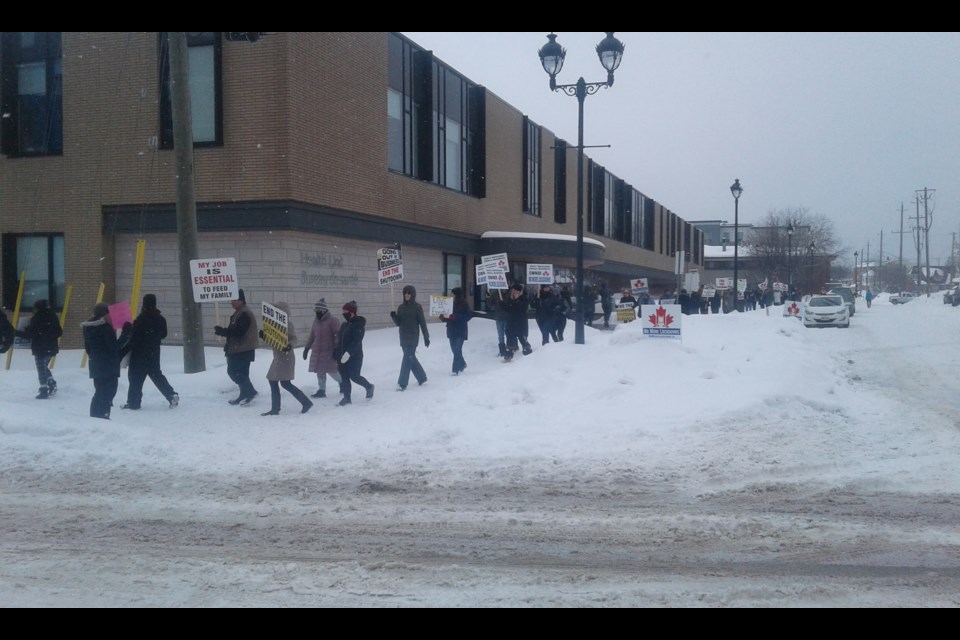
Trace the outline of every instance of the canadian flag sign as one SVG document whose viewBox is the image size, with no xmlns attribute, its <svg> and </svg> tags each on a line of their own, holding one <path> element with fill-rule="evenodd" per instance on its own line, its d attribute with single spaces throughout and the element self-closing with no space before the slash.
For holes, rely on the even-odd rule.
<svg viewBox="0 0 960 640">
<path fill-rule="evenodd" d="M 641 305 L 639 316 L 641 320 L 644 336 L 662 338 L 681 339 L 681 306 L 676 304 Z"/>
</svg>

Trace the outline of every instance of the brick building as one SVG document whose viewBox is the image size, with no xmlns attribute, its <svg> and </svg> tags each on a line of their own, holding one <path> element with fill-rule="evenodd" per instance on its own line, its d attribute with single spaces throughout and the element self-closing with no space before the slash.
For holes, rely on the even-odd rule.
<svg viewBox="0 0 960 640">
<path fill-rule="evenodd" d="M 249 302 L 287 300 L 297 326 L 307 326 L 314 302 L 323 295 L 333 309 L 354 298 L 373 329 L 389 325 L 388 311 L 399 302 L 391 287 L 377 284 L 376 249 L 399 242 L 403 251 L 404 284 L 415 284 L 423 299 L 464 284 L 482 308 L 483 290 L 474 286 L 474 267 L 484 255 L 507 252 L 515 279 L 524 281 L 525 263 L 552 263 L 560 280 L 572 281 L 576 252 L 576 149 L 536 123 L 537 114 L 524 114 L 447 65 L 398 33 L 274 33 L 248 42 L 207 31 L 188 34 L 194 143 L 194 176 L 200 258 L 233 257 Z M 166 37 L 158 32 L 3 33 L 0 61 L 3 120 L 0 132 L 0 220 L 3 304 L 14 307 L 21 273 L 27 273 L 22 313 L 40 296 L 60 310 L 68 283 L 73 286 L 63 345 L 79 347 L 79 322 L 86 317 L 103 282 L 106 302 L 130 299 L 137 241 L 147 242 L 140 293 L 155 293 L 170 325 L 172 344 L 181 337 L 176 190 Z M 618 289 L 631 278 L 648 277 L 652 286 L 673 286 L 675 252 L 684 249 L 693 266 L 703 266 L 702 233 L 619 176 L 590 160 L 584 170 L 586 283 L 605 280 Z M 211 327 L 231 312 L 228 303 L 205 304 L 202 312 L 210 345 L 215 343 Z"/>
</svg>

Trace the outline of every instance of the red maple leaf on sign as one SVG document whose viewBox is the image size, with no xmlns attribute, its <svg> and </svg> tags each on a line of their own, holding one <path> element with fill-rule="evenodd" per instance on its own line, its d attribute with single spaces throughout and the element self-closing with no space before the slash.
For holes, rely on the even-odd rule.
<svg viewBox="0 0 960 640">
<path fill-rule="evenodd" d="M 799 315 L 799 311 L 800 311 L 798 306 L 795 301 L 788 307 L 788 311 L 789 315 Z"/>
<path fill-rule="evenodd" d="M 659 327 L 659 326 L 668 327 L 674 320 L 673 316 L 667 313 L 665 309 L 661 306 L 656 309 L 655 313 L 648 316 L 648 321 L 653 325 Z"/>
</svg>

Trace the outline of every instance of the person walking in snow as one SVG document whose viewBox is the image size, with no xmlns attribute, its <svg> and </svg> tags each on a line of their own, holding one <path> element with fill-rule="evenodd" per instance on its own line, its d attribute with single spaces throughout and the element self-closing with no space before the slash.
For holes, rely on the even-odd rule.
<svg viewBox="0 0 960 640">
<path fill-rule="evenodd" d="M 325 299 L 321 298 L 314 306 L 315 315 L 309 335 L 305 343 L 303 354 L 303 360 L 309 359 L 309 371 L 317 374 L 318 390 L 311 396 L 315 398 L 326 398 L 326 379 L 328 375 L 340 385 L 342 381 L 336 361 L 333 355 L 338 342 L 340 323 L 329 312 Z"/>
<path fill-rule="evenodd" d="M 468 338 L 468 323 L 473 314 L 463 293 L 463 288 L 456 287 L 451 290 L 454 298 L 452 312 L 449 317 L 442 314 L 438 317 L 446 326 L 447 335 L 453 355 L 452 371 L 453 375 L 459 375 L 467 366 L 462 354 L 463 344 Z"/>
<path fill-rule="evenodd" d="M 338 345 L 334 352 L 334 358 L 338 363 L 341 380 L 341 392 L 343 396 L 339 403 L 340 407 L 351 404 L 352 381 L 366 389 L 366 399 L 373 398 L 375 386 L 361 375 L 363 359 L 363 350 L 362 345 L 365 332 L 366 319 L 358 314 L 358 307 L 356 301 L 350 301 L 342 306 L 344 321 L 340 327 L 338 337 Z"/>
<path fill-rule="evenodd" d="M 247 404 L 258 394 L 251 381 L 249 374 L 251 364 L 254 360 L 258 343 L 258 326 L 253 311 L 247 306 L 244 290 L 239 288 L 238 299 L 230 301 L 234 311 L 227 327 L 215 326 L 214 331 L 217 336 L 227 337 L 224 350 L 227 361 L 227 373 L 231 380 L 239 386 L 239 397 L 228 402 L 232 405 Z"/>
<path fill-rule="evenodd" d="M 33 314 L 25 330 L 15 330 L 15 336 L 30 340 L 40 387 L 36 399 L 46 399 L 55 394 L 57 389 L 57 384 L 49 368 L 50 361 L 59 351 L 59 339 L 62 335 L 62 328 L 56 315 L 50 307 L 46 299 L 38 299 L 33 304 Z"/>
<path fill-rule="evenodd" d="M 178 407 L 179 397 L 161 370 L 160 363 L 161 341 L 167 337 L 167 323 L 157 306 L 157 300 L 155 294 L 145 294 L 143 298 L 141 311 L 132 324 L 132 330 L 126 346 L 121 349 L 121 360 L 128 352 L 130 356 L 128 371 L 128 384 L 127 400 L 122 409 L 140 410 L 143 394 L 143 385 L 147 376 L 166 399 L 170 408 Z"/>
<path fill-rule="evenodd" d="M 89 376 L 93 381 L 95 392 L 90 404 L 89 416 L 109 420 L 113 401 L 117 392 L 120 373 L 120 345 L 114 329 L 109 320 L 109 306 L 104 303 L 97 303 L 93 309 L 93 316 L 81 324 L 85 350 L 89 359 Z"/>
<path fill-rule="evenodd" d="M 427 376 L 422 366 L 416 356 L 416 350 L 419 344 L 420 334 L 422 333 L 425 347 L 429 349 L 430 341 L 428 328 L 422 307 L 416 300 L 416 288 L 411 285 L 405 285 L 402 291 L 403 301 L 398 307 L 396 311 L 391 311 L 390 316 L 393 321 L 399 328 L 399 336 L 400 344 L 403 354 L 397 386 L 397 391 L 404 391 L 408 384 L 411 371 L 420 386 L 427 382 Z"/>
<path fill-rule="evenodd" d="M 262 416 L 279 415 L 281 407 L 281 397 L 280 390 L 281 386 L 298 400 L 301 405 L 301 413 L 306 413 L 312 408 L 313 404 L 302 391 L 292 382 L 295 377 L 296 367 L 296 361 L 293 348 L 297 346 L 297 337 L 290 313 L 289 303 L 276 301 L 275 306 L 284 312 L 287 317 L 287 343 L 283 348 L 272 343 L 273 359 L 266 375 L 271 391 L 271 409 L 261 414 Z M 263 340 L 265 335 L 261 329 L 258 336 Z"/>
</svg>

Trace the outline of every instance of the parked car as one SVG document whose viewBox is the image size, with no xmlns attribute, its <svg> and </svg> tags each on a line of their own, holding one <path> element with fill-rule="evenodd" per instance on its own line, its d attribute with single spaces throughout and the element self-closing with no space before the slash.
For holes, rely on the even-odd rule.
<svg viewBox="0 0 960 640">
<path fill-rule="evenodd" d="M 835 327 L 848 328 L 850 324 L 848 305 L 840 295 L 832 294 L 811 296 L 804 305 L 802 315 L 802 322 L 805 327 Z"/>
<path fill-rule="evenodd" d="M 943 304 L 950 304 L 953 306 L 960 306 L 960 286 L 954 286 L 954 287 L 945 291 L 943 298 Z"/>
<path fill-rule="evenodd" d="M 849 287 L 841 286 L 829 290 L 827 294 L 836 295 L 840 295 L 843 299 L 848 309 L 849 316 L 851 317 L 855 315 L 856 309 L 855 303 L 856 299 L 854 292 Z"/>
<path fill-rule="evenodd" d="M 910 301 L 916 298 L 917 296 L 911 292 L 902 292 L 890 296 L 889 301 L 893 304 L 905 304 Z"/>
</svg>

